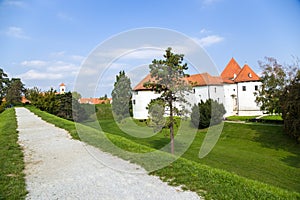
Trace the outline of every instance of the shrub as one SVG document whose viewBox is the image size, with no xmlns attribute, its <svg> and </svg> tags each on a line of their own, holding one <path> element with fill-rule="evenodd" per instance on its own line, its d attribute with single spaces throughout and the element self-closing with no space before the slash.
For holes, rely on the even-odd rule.
<svg viewBox="0 0 300 200">
<path fill-rule="evenodd" d="M 201 99 L 201 102 L 197 104 L 199 105 L 194 105 L 192 109 L 191 118 L 192 125 L 197 128 L 206 128 L 212 125 L 220 124 L 223 119 L 223 117 L 226 112 L 224 107 L 223 104 L 218 103 L 216 100 L 209 99 L 204 102 Z"/>
</svg>

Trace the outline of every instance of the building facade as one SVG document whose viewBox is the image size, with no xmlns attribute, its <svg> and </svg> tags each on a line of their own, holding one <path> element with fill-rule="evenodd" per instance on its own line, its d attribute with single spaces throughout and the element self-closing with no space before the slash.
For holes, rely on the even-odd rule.
<svg viewBox="0 0 300 200">
<path fill-rule="evenodd" d="M 212 76 L 207 73 L 195 74 L 188 77 L 185 79 L 193 86 L 192 94 L 187 95 L 187 99 L 191 105 L 197 104 L 202 100 L 213 99 L 224 105 L 226 112 L 224 117 L 233 115 L 248 116 L 260 115 L 263 114 L 259 105 L 256 104 L 254 94 L 260 88 L 261 84 L 259 76 L 246 64 L 245 64 L 242 69 L 233 57 L 227 65 L 221 74 L 221 76 Z M 144 82 L 153 81 L 149 73 L 139 84 L 134 87 L 132 95 L 133 113 L 133 117 L 137 119 L 148 119 L 148 111 L 146 108 L 152 99 L 158 98 L 161 95 L 147 88 L 143 87 Z"/>
</svg>

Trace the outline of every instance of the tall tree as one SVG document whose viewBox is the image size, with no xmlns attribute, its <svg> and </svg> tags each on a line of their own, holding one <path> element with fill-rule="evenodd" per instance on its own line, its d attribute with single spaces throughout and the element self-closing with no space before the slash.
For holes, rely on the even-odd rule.
<svg viewBox="0 0 300 200">
<path fill-rule="evenodd" d="M 297 65 L 286 65 L 284 66 L 278 63 L 276 59 L 271 57 L 265 57 L 265 62 L 259 60 L 259 64 L 262 69 L 262 73 L 261 78 L 262 85 L 259 91 L 254 93 L 256 96 L 256 103 L 261 105 L 261 110 L 266 111 L 271 114 L 282 114 L 282 110 L 281 106 L 280 99 L 284 94 L 285 87 L 289 85 L 296 76 L 297 70 Z"/>
<path fill-rule="evenodd" d="M 6 91 L 9 81 L 8 77 L 6 73 L 4 73 L 3 69 L 0 68 L 0 105 L 6 93 Z"/>
<path fill-rule="evenodd" d="M 280 99 L 282 107 L 282 117 L 284 121 L 284 125 L 285 133 L 292 137 L 292 138 L 296 139 L 297 143 L 299 143 L 300 141 L 300 70 L 298 66 L 297 75 L 291 81 L 289 85 L 285 87 L 284 93 Z"/>
<path fill-rule="evenodd" d="M 17 104 L 21 103 L 22 98 L 22 94 L 26 93 L 25 92 L 24 84 L 23 84 L 19 78 L 12 78 L 7 89 L 6 99 L 7 103 L 13 104 Z"/>
<path fill-rule="evenodd" d="M 272 114 L 274 113 L 281 114 L 280 98 L 283 94 L 283 92 L 286 82 L 286 77 L 287 75 L 282 65 L 279 64 L 276 59 L 269 57 L 265 57 L 266 62 L 259 61 L 259 64 L 262 69 L 262 73 L 261 78 L 262 85 L 261 89 L 257 92 L 255 93 L 256 97 L 256 102 L 261 105 L 261 110 L 263 110 L 267 111 Z"/>
<path fill-rule="evenodd" d="M 174 115 L 176 114 L 181 115 L 187 112 L 184 105 L 188 103 L 185 97 L 190 90 L 190 86 L 183 78 L 188 75 L 185 72 L 188 68 L 186 63 L 183 63 L 184 54 L 176 54 L 172 53 L 172 49 L 168 48 L 165 52 L 164 59 L 162 60 L 158 60 L 154 59 L 150 65 L 149 65 L 151 77 L 155 80 L 151 81 L 150 79 L 147 83 L 144 83 L 144 87 L 149 88 L 161 94 L 162 95 L 158 98 L 165 103 L 165 107 L 168 109 L 168 113 L 169 117 L 167 121 L 167 126 L 170 130 L 171 149 L 171 153 L 174 154 L 174 127 L 175 123 Z M 181 108 L 175 106 L 176 103 L 180 104 Z"/>
<path fill-rule="evenodd" d="M 116 77 L 116 81 L 114 84 L 114 88 L 111 94 L 113 99 L 112 104 L 112 110 L 115 117 L 118 122 L 120 122 L 131 115 L 130 110 L 131 106 L 131 98 L 132 96 L 131 91 L 132 91 L 130 79 L 127 77 L 124 71 L 120 71 L 118 75 Z"/>
<path fill-rule="evenodd" d="M 36 106 L 41 95 L 41 90 L 39 88 L 35 87 L 34 88 L 28 89 L 26 89 L 25 96 L 25 97 L 32 102 L 30 103 Z"/>
</svg>

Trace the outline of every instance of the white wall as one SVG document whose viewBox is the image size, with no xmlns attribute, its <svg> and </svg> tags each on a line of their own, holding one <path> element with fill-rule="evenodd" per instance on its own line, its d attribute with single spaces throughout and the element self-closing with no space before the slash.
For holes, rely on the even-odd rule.
<svg viewBox="0 0 300 200">
<path fill-rule="evenodd" d="M 191 106 L 189 109 L 195 104 L 199 103 L 201 100 L 205 101 L 210 98 L 215 100 L 219 100 L 219 103 L 223 103 L 226 111 L 225 117 L 235 115 L 245 116 L 248 115 L 260 115 L 264 112 L 260 111 L 260 107 L 256 105 L 254 93 L 255 91 L 255 86 L 261 87 L 261 82 L 242 82 L 244 83 L 232 84 L 217 85 L 205 86 L 198 86 L 193 88 L 195 92 L 193 94 L 189 94 L 186 99 L 190 102 Z M 133 91 L 132 102 L 133 100 L 133 117 L 137 119 L 148 119 L 148 111 L 146 108 L 150 101 L 159 97 L 160 95 L 152 91 L 148 91 Z M 246 91 L 243 91 L 243 86 L 246 86 Z"/>
<path fill-rule="evenodd" d="M 224 84 L 224 92 L 225 96 L 224 105 L 226 112 L 225 117 L 235 115 L 237 114 L 237 84 Z"/>
<path fill-rule="evenodd" d="M 255 99 L 256 98 L 254 94 L 254 92 L 258 92 L 255 90 L 255 86 L 259 87 L 257 88 L 259 89 L 261 85 L 261 82 L 243 82 L 237 84 L 238 98 L 238 106 L 239 112 L 238 110 L 238 115 L 253 115 L 262 114 L 262 111 L 260 111 L 260 107 L 256 104 Z M 243 87 L 247 88 L 246 89 L 246 91 L 243 91 Z"/>
<path fill-rule="evenodd" d="M 161 96 L 153 91 L 150 91 L 144 90 L 142 91 L 133 91 L 132 95 L 133 111 L 133 118 L 138 119 L 147 119 L 148 117 L 148 111 L 146 108 L 152 99 L 155 99 Z"/>
</svg>

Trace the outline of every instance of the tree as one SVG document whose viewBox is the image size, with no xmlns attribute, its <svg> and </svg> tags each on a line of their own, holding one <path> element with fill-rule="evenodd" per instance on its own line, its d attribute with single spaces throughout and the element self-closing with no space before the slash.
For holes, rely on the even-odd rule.
<svg viewBox="0 0 300 200">
<path fill-rule="evenodd" d="M 281 99 L 282 113 L 282 117 L 284 121 L 284 125 L 285 133 L 292 137 L 292 138 L 296 139 L 297 143 L 299 143 L 300 135 L 300 71 L 298 67 L 297 74 L 297 75 L 285 89 Z"/>
<path fill-rule="evenodd" d="M 31 104 L 36 106 L 38 101 L 40 97 L 41 91 L 39 88 L 35 87 L 34 88 L 28 89 L 26 89 L 25 96 L 29 101 L 30 99 Z"/>
<path fill-rule="evenodd" d="M 271 114 L 275 113 L 280 114 L 281 112 L 281 108 L 279 100 L 283 93 L 284 88 L 286 83 L 286 73 L 283 68 L 283 66 L 278 63 L 276 59 L 268 57 L 265 57 L 266 62 L 259 61 L 259 64 L 262 69 L 262 74 L 261 78 L 262 86 L 260 90 L 256 93 L 255 92 L 256 98 L 256 103 L 260 104 L 261 106 L 261 110 L 266 111 Z"/>
<path fill-rule="evenodd" d="M 154 127 L 154 131 L 158 131 L 162 129 L 165 125 L 166 120 L 165 120 L 164 116 L 165 110 L 165 103 L 162 99 L 158 98 L 156 99 L 152 99 L 148 105 L 147 108 L 148 110 L 150 122 L 149 120 L 149 126 L 150 126 Z"/>
<path fill-rule="evenodd" d="M 12 104 L 20 104 L 22 99 L 22 94 L 26 92 L 25 91 L 24 85 L 19 78 L 12 78 L 7 89 L 6 98 L 7 103 Z"/>
<path fill-rule="evenodd" d="M 120 71 L 118 76 L 117 74 L 116 78 L 116 82 L 114 84 L 114 88 L 111 94 L 113 99 L 112 104 L 112 110 L 116 120 L 120 122 L 124 119 L 131 116 L 130 109 L 131 106 L 132 108 L 131 102 L 131 98 L 132 96 L 131 91 L 132 91 L 130 79 L 126 76 L 124 71 Z"/>
<path fill-rule="evenodd" d="M 171 149 L 171 153 L 174 154 L 174 127 L 175 123 L 174 114 L 182 115 L 188 112 L 187 111 L 183 103 L 187 104 L 187 99 L 186 101 L 185 96 L 190 91 L 190 87 L 184 79 L 187 75 L 185 72 L 188 68 L 186 63 L 183 63 L 184 54 L 175 54 L 171 52 L 172 48 L 168 48 L 164 56 L 165 60 L 158 60 L 154 59 L 150 65 L 149 64 L 151 78 L 155 79 L 153 81 L 149 80 L 148 82 L 144 83 L 144 87 L 149 88 L 161 94 L 160 99 L 164 102 L 164 106 L 169 110 L 168 113 L 169 117 L 167 121 L 167 126 L 170 130 Z M 175 103 L 179 103 L 181 107 L 181 110 L 175 106 Z"/>
<path fill-rule="evenodd" d="M 209 99 L 204 102 L 201 99 L 201 102 L 196 105 L 193 106 L 191 116 L 191 122 L 194 127 L 199 128 L 206 128 L 210 126 L 218 124 L 222 122 L 224 114 L 226 113 L 226 111 L 223 104 L 218 103 L 216 100 Z"/>
<path fill-rule="evenodd" d="M 72 97 L 77 100 L 80 100 L 78 99 L 82 98 L 81 94 L 75 91 L 72 92 Z"/>
<path fill-rule="evenodd" d="M 8 86 L 9 80 L 9 79 L 6 73 L 4 73 L 3 69 L 0 68 L 0 105 L 6 93 L 6 90 Z"/>
</svg>

